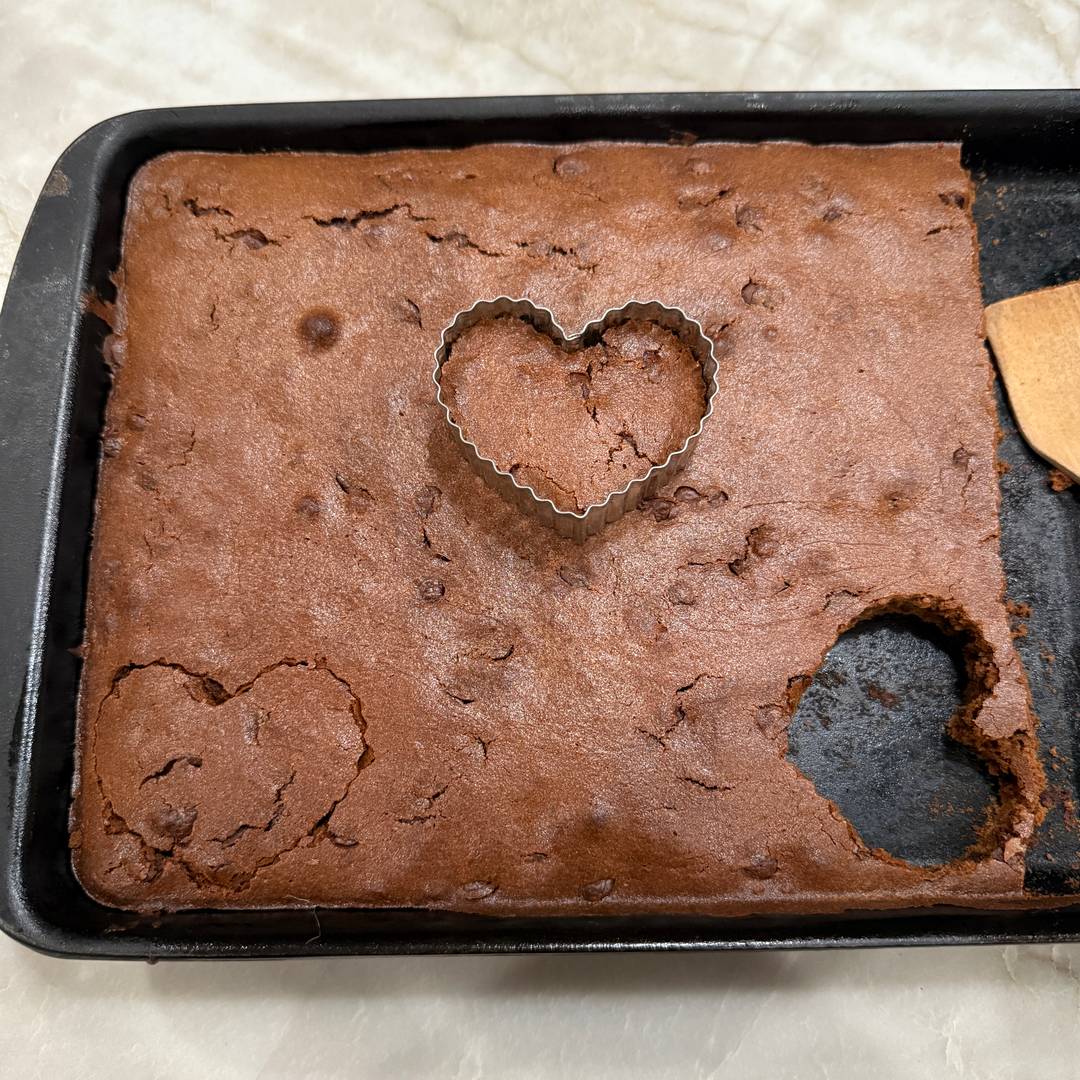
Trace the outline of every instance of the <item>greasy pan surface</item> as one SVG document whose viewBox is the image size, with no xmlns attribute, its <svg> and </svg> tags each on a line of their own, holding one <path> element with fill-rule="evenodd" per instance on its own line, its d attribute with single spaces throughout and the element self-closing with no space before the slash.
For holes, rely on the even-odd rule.
<svg viewBox="0 0 1080 1080">
<path fill-rule="evenodd" d="M 837 96 L 680 96 L 237 107 L 137 114 L 99 126 L 68 150 L 48 183 L 23 244 L 0 322 L 0 367 L 6 391 L 0 405 L 3 438 L 0 594 L 5 609 L 0 672 L 0 735 L 11 747 L 0 783 L 0 919 L 9 931 L 40 947 L 61 953 L 108 956 L 287 955 L 320 952 L 441 951 L 552 948 L 727 947 L 954 941 L 1061 940 L 1080 931 L 1080 911 L 987 914 L 946 912 L 732 920 L 655 917 L 489 920 L 482 917 L 421 912 L 308 911 L 187 913 L 151 918 L 119 913 L 90 902 L 73 878 L 66 846 L 79 660 L 69 650 L 81 641 L 94 480 L 107 382 L 100 351 L 105 324 L 81 311 L 80 297 L 90 290 L 109 297 L 108 272 L 116 266 L 125 186 L 139 164 L 165 150 L 367 149 L 496 141 L 560 141 L 584 139 L 798 139 L 831 143 L 960 139 L 979 188 L 975 206 L 987 300 L 1078 276 L 1080 240 L 1069 235 L 1080 204 L 1067 147 L 1080 117 L 1080 96 L 1055 93 Z M 1004 446 L 1002 549 L 1011 599 L 1033 609 L 1018 645 L 1029 676 L 1051 790 L 1049 813 L 1028 859 L 1028 890 L 1054 896 L 1076 891 L 1077 845 L 1069 827 L 1073 789 L 1072 738 L 1078 702 L 1076 567 L 1079 516 L 1076 495 L 1049 491 L 1044 467 L 1022 446 L 1003 410 Z M 924 815 L 909 815 L 903 842 L 910 857 L 934 859 L 943 824 Z M 868 832 L 887 814 L 870 786 L 835 796 L 859 828 Z M 911 658 L 901 651 L 878 658 L 882 681 L 911 681 Z M 918 792 L 917 756 L 897 756 L 895 785 Z M 813 762 L 816 743 L 808 737 L 800 765 L 824 783 Z M 837 665 L 866 663 L 854 654 L 836 656 Z M 956 775 L 958 805 L 972 793 Z"/>
</svg>

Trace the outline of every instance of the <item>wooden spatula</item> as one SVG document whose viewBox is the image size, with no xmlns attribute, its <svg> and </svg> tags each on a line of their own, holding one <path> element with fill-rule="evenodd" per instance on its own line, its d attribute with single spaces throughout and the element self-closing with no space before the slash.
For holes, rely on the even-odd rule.
<svg viewBox="0 0 1080 1080">
<path fill-rule="evenodd" d="M 1072 479 L 1080 483 L 1080 281 L 1017 296 L 986 307 L 986 330 L 1007 389 L 1009 400 L 1022 433 L 1033 449 Z"/>
</svg>

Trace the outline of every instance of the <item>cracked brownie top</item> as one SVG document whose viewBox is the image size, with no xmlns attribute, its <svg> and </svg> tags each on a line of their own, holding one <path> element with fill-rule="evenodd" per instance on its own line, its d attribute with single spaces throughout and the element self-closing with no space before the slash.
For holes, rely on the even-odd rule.
<svg viewBox="0 0 1080 1080">
<path fill-rule="evenodd" d="M 969 187 L 956 146 L 645 145 L 585 144 L 341 155 L 164 155 L 142 167 L 131 186 L 108 361 L 116 378 L 108 407 L 91 564 L 72 843 L 79 880 L 102 902 L 137 909 L 312 904 L 440 907 L 497 913 L 830 911 L 853 907 L 1023 903 L 1024 855 L 1042 792 L 1025 679 L 1010 638 L 999 555 L 994 403 L 985 351 Z M 703 324 L 720 362 L 718 406 L 687 470 L 634 512 L 578 546 L 509 507 L 469 470 L 435 401 L 431 360 L 442 326 L 478 297 L 529 296 L 572 329 L 633 297 L 678 306 Z M 787 757 L 787 724 L 799 695 L 839 633 L 868 612 L 910 610 L 966 634 L 973 693 L 953 729 L 999 777 L 1002 796 L 975 851 L 946 866 L 917 867 L 870 848 Z M 581 506 L 680 442 L 701 395 L 680 345 L 643 326 L 620 327 L 592 350 L 564 355 L 524 327 L 489 324 L 454 348 L 454 394 L 472 434 L 553 497 Z"/>
<path fill-rule="evenodd" d="M 561 509 L 581 512 L 665 460 L 695 432 L 705 408 L 705 384 L 701 368 L 691 349 L 670 331 L 651 324 L 630 322 L 609 328 L 597 344 L 569 353 L 521 319 L 503 317 L 468 328 L 457 340 L 443 368 L 443 385 L 452 415 L 481 453 Z"/>
</svg>

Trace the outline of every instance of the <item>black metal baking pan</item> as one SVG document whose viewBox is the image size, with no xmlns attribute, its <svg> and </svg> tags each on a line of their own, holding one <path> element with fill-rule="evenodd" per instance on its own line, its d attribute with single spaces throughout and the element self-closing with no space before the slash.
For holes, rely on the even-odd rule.
<svg viewBox="0 0 1080 1080">
<path fill-rule="evenodd" d="M 1080 940 L 1080 906 L 998 913 L 939 909 L 810 917 L 719 919 L 679 917 L 497 918 L 405 910 L 200 911 L 145 917 L 101 907 L 81 891 L 70 866 L 67 837 L 84 602 L 100 432 L 108 382 L 100 348 L 106 327 L 83 303 L 88 295 L 112 297 L 127 184 L 137 168 L 155 154 L 180 149 L 250 152 L 277 150 L 360 152 L 397 147 L 446 147 L 493 141 L 772 139 L 859 143 L 960 140 L 974 177 L 986 301 L 1080 276 L 1080 92 L 952 92 L 909 94 L 717 94 L 523 98 L 237 106 L 148 111 L 108 120 L 86 133 L 61 156 L 42 193 L 21 245 L 0 318 L 0 743 L 6 750 L 0 770 L 0 927 L 28 945 L 59 955 L 144 958 L 477 951 L 757 948 Z M 1074 749 L 1080 714 L 1080 499 L 1048 490 L 1045 467 L 1022 444 L 1003 404 L 1003 550 L 1011 599 L 1032 605 L 1027 636 L 1017 641 L 1030 678 L 1053 798 L 1030 858 L 1029 889 L 1048 898 L 1080 893 L 1080 850 L 1071 809 L 1078 788 Z M 873 782 L 851 783 L 851 758 L 859 753 L 859 709 L 854 707 L 841 737 L 796 718 L 792 744 L 799 761 L 868 836 L 886 830 L 907 858 L 938 862 L 963 833 L 964 821 L 924 812 L 893 821 Z M 875 664 L 881 678 L 902 686 L 934 669 L 933 643 L 911 641 L 899 648 L 903 627 L 884 627 L 878 639 L 840 643 L 830 665 Z M 981 783 L 937 734 L 938 788 L 970 802 Z M 926 746 L 883 762 L 919 807 Z M 919 708 L 939 706 L 948 693 L 947 677 Z M 917 709 L 905 722 L 924 732 Z"/>
</svg>

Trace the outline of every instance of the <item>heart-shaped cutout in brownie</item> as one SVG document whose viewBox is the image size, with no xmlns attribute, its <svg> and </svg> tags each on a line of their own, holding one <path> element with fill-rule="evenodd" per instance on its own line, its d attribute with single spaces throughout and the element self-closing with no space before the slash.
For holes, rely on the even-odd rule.
<svg viewBox="0 0 1080 1080">
<path fill-rule="evenodd" d="M 658 304 L 634 302 L 612 310 L 571 337 L 565 334 L 549 312 L 526 301 L 501 298 L 476 304 L 447 327 L 437 356 L 435 377 L 446 414 L 474 466 L 505 496 L 535 512 L 564 535 L 587 536 L 635 505 L 651 486 L 683 464 L 711 409 L 716 387 L 716 362 L 701 326 L 677 309 Z"/>
</svg>

